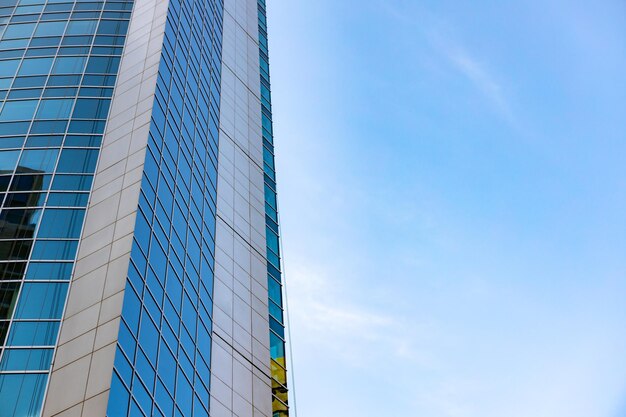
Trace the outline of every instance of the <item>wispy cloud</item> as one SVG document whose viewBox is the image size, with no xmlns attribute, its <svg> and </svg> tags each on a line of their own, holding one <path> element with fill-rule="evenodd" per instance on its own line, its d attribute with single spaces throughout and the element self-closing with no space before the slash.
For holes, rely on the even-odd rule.
<svg viewBox="0 0 626 417">
<path fill-rule="evenodd" d="M 405 318 L 381 311 L 376 308 L 367 306 L 367 300 L 358 300 L 358 296 L 350 293 L 350 289 L 344 282 L 332 281 L 321 272 L 300 264 L 289 274 L 289 298 L 292 321 L 298 324 L 298 331 L 305 335 L 308 341 L 319 345 L 325 349 L 329 349 L 355 367 L 371 366 L 373 356 L 393 357 L 410 362 L 430 366 L 434 359 L 418 349 L 419 339 L 431 333 L 431 327 L 427 322 L 409 321 Z"/>
<path fill-rule="evenodd" d="M 497 112 L 509 122 L 514 122 L 514 116 L 511 108 L 510 99 L 506 96 L 504 87 L 498 76 L 490 68 L 488 64 L 474 56 L 468 49 L 441 35 L 441 33 L 431 34 L 430 39 L 433 46 L 446 60 L 452 67 L 474 85 L 474 86 L 490 103 Z"/>
</svg>

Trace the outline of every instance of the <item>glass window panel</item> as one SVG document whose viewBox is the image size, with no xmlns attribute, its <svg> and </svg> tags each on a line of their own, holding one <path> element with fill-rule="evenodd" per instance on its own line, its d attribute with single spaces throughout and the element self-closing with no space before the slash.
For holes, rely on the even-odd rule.
<svg viewBox="0 0 626 417">
<path fill-rule="evenodd" d="M 58 174 L 54 176 L 54 181 L 52 185 L 52 190 L 65 190 L 72 191 L 70 190 L 81 191 L 89 191 L 93 180 L 93 176 L 89 175 L 62 175 Z"/>
<path fill-rule="evenodd" d="M 40 174 L 36 175 L 20 175 L 16 176 L 11 185 L 11 191 L 22 191 L 41 190 L 45 190 L 49 187 L 51 179 L 51 175 L 43 175 Z"/>
<path fill-rule="evenodd" d="M 73 262 L 31 262 L 28 267 L 25 277 L 26 280 L 70 280 L 73 266 Z"/>
<path fill-rule="evenodd" d="M 18 165 L 18 170 L 24 172 L 52 172 L 56 163 L 57 157 L 60 149 L 40 149 L 34 150 L 28 149 L 23 152 Z"/>
<path fill-rule="evenodd" d="M 121 35 L 125 34 L 128 26 L 128 21 L 106 20 L 102 20 L 98 28 L 98 35 Z"/>
<path fill-rule="evenodd" d="M 4 204 L 4 208 L 19 207 L 36 207 L 43 206 L 46 197 L 46 193 L 9 193 Z"/>
<path fill-rule="evenodd" d="M 63 35 L 65 29 L 66 23 L 65 21 L 56 21 L 52 22 L 43 22 L 39 24 L 34 34 L 35 37 L 56 36 Z"/>
<path fill-rule="evenodd" d="M 28 45 L 28 39 L 17 39 L 15 40 L 6 40 L 0 41 L 0 49 L 24 48 Z"/>
<path fill-rule="evenodd" d="M 21 90 L 12 90 L 9 95 L 9 99 L 18 99 L 39 98 L 41 95 L 42 89 L 25 89 Z"/>
<path fill-rule="evenodd" d="M 43 121 L 39 120 L 35 120 L 31 128 L 30 132 L 31 134 L 54 133 L 64 133 L 67 127 L 68 121 L 66 120 L 47 120 Z"/>
<path fill-rule="evenodd" d="M 108 113 L 110 102 L 110 100 L 90 99 L 78 99 L 77 104 L 74 111 L 73 118 L 88 119 L 105 119 Z"/>
<path fill-rule="evenodd" d="M 20 287 L 20 283 L 14 282 L 8 283 L 0 283 L 0 319 L 6 320 L 11 318 L 17 299 Z"/>
<path fill-rule="evenodd" d="M 0 114 L 0 121 L 27 120 L 32 119 L 36 109 L 38 102 L 37 100 L 24 100 L 20 101 L 6 102 Z"/>
<path fill-rule="evenodd" d="M 76 254 L 78 243 L 77 241 L 37 241 L 34 246 L 31 259 L 36 260 L 73 260 Z"/>
<path fill-rule="evenodd" d="M 94 172 L 99 152 L 98 150 L 75 149 L 63 149 L 56 172 L 69 173 L 90 173 Z"/>
<path fill-rule="evenodd" d="M 63 38 L 63 40 L 62 45 L 66 46 L 87 45 L 91 45 L 94 36 L 90 36 L 84 35 L 82 36 L 67 36 Z"/>
<path fill-rule="evenodd" d="M 92 120 L 73 120 L 70 124 L 68 131 L 70 133 L 98 133 L 100 134 L 104 132 L 105 121 L 103 120 L 98 121 Z"/>
<path fill-rule="evenodd" d="M 47 37 L 45 38 L 33 38 L 30 43 L 31 48 L 32 47 L 45 46 L 55 46 L 59 45 L 61 41 L 61 37 Z"/>
<path fill-rule="evenodd" d="M 68 285 L 67 283 L 49 283 L 25 282 L 22 291 L 15 313 L 15 319 L 61 319 L 66 297 Z"/>
<path fill-rule="evenodd" d="M 102 141 L 102 136 L 98 135 L 68 135 L 65 140 L 65 146 L 70 147 L 70 146 L 89 147 L 99 147 Z"/>
<path fill-rule="evenodd" d="M 43 21 L 50 20 L 66 20 L 69 18 L 70 14 L 69 12 L 64 12 L 66 13 L 45 13 L 41 16 L 41 20 Z"/>
<path fill-rule="evenodd" d="M 13 262 L 9 263 L 0 263 L 0 279 L 5 280 L 12 280 L 17 279 L 21 280 L 23 276 L 26 266 L 26 262 Z"/>
<path fill-rule="evenodd" d="M 50 86 L 66 86 L 77 85 L 80 83 L 81 77 L 80 75 L 58 75 L 56 76 L 50 76 L 47 85 Z"/>
<path fill-rule="evenodd" d="M 72 20 L 69 24 L 67 30 L 66 35 L 83 35 L 83 34 L 87 35 L 94 34 L 98 21 L 99 20 Z"/>
<path fill-rule="evenodd" d="M 95 56 L 90 58 L 87 68 L 86 72 L 90 73 L 109 74 L 116 73 L 119 66 L 120 61 L 120 57 L 105 57 Z"/>
<path fill-rule="evenodd" d="M 21 76 L 33 75 L 44 74 L 48 74 L 52 65 L 54 58 L 50 57 L 44 58 L 36 58 L 24 59 L 18 74 Z"/>
<path fill-rule="evenodd" d="M 18 149 L 13 151 L 0 151 L 0 174 L 4 174 L 11 173 L 15 168 L 20 152 Z"/>
<path fill-rule="evenodd" d="M 89 195 L 85 193 L 80 194 L 70 193 L 51 193 L 48 198 L 47 206 L 76 207 L 86 207 L 88 201 Z"/>
<path fill-rule="evenodd" d="M 30 37 L 35 29 L 36 23 L 26 23 L 24 24 L 13 24 L 8 26 L 2 36 L 3 41 L 5 39 L 26 38 Z"/>
<path fill-rule="evenodd" d="M 77 91 L 77 87 L 66 87 L 64 88 L 46 88 L 46 89 L 43 95 L 45 97 L 68 97 L 75 96 Z"/>
<path fill-rule="evenodd" d="M 86 59 L 85 55 L 78 57 L 58 57 L 55 62 L 52 70 L 52 74 L 75 73 L 81 73 L 85 65 Z"/>
<path fill-rule="evenodd" d="M 107 411 L 107 416 L 126 416 L 128 413 L 130 395 L 127 389 L 121 381 L 118 375 L 114 372 L 111 384 L 111 388 Z"/>
<path fill-rule="evenodd" d="M 82 227 L 85 211 L 80 209 L 51 209 L 49 208 L 44 211 L 38 233 L 38 238 L 79 238 Z"/>
<path fill-rule="evenodd" d="M 27 260 L 32 246 L 32 240 L 14 240 L 12 241 L 6 241 L 0 242 L 0 260 Z"/>
<path fill-rule="evenodd" d="M 63 140 L 63 136 L 53 136 L 48 135 L 44 136 L 30 136 L 26 142 L 26 148 L 43 147 L 60 147 Z"/>
<path fill-rule="evenodd" d="M 64 119 L 69 118 L 74 102 L 74 99 L 62 99 L 60 100 L 42 100 L 38 109 L 36 117 L 40 119 Z"/>
<path fill-rule="evenodd" d="M 0 375 L 0 402 L 4 415 L 9 416 L 37 416 L 40 414 L 43 401 L 44 391 L 48 376 L 47 374 L 32 374 L 6 374 Z"/>
<path fill-rule="evenodd" d="M 0 212 L 0 238 L 4 239 L 23 238 L 32 238 L 41 214 L 41 209 L 5 209 Z"/>
<path fill-rule="evenodd" d="M 60 321 L 14 321 L 12 325 L 10 333 L 7 340 L 7 345 L 14 346 L 54 346 L 57 338 L 60 325 Z"/>
<path fill-rule="evenodd" d="M 9 323 L 8 321 L 0 321 L 0 345 L 3 345 L 5 340 L 8 329 Z"/>
<path fill-rule="evenodd" d="M 22 77 L 16 78 L 14 83 L 13 88 L 38 87 L 45 85 L 46 76 L 37 76 L 35 77 Z"/>
<path fill-rule="evenodd" d="M 54 56 L 56 53 L 57 49 L 56 47 L 53 47 L 49 48 L 43 48 L 31 49 L 27 50 L 26 55 L 26 57 L 37 57 L 50 56 Z"/>
<path fill-rule="evenodd" d="M 0 61 L 0 77 L 11 77 L 15 75 L 20 62 L 20 60 L 2 60 L 4 61 Z"/>
<path fill-rule="evenodd" d="M 44 370 L 48 370 L 50 367 L 52 359 L 53 349 L 5 349 L 0 366 L 0 370 L 5 371 L 14 371 L 25 370 L 29 371 Z"/>
</svg>

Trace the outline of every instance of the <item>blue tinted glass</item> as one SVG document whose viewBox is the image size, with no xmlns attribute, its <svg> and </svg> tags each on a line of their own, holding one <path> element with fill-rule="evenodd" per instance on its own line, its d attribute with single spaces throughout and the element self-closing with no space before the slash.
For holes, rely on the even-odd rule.
<svg viewBox="0 0 626 417">
<path fill-rule="evenodd" d="M 0 377 L 0 408 L 0 417 L 13 417 L 22 416 L 27 417 L 39 415 L 41 410 L 44 391 L 47 379 L 47 374 L 2 374 Z"/>
<path fill-rule="evenodd" d="M 6 349 L 0 363 L 0 370 L 5 371 L 28 370 L 32 371 L 41 370 L 48 370 L 50 367 L 52 359 L 53 349 Z"/>
<path fill-rule="evenodd" d="M 23 286 L 22 290 L 15 313 L 15 318 L 20 319 L 34 319 L 38 318 L 45 319 L 60 319 L 61 317 L 68 286 L 68 283 L 30 283 L 26 282 Z"/>
<path fill-rule="evenodd" d="M 16 72 L 20 62 L 20 60 L 6 60 L 4 61 L 0 61 L 0 77 L 12 77 Z"/>
<path fill-rule="evenodd" d="M 40 224 L 38 234 L 38 238 L 79 238 L 83 222 L 85 211 L 83 210 L 69 209 L 51 209 L 49 208 L 44 211 Z"/>
<path fill-rule="evenodd" d="M 36 260 L 73 260 L 76 254 L 78 243 L 77 241 L 37 241 L 34 246 L 31 256 L 31 259 Z"/>
<path fill-rule="evenodd" d="M 52 193 L 48 196 L 47 205 L 49 206 L 86 207 L 88 201 L 89 195 L 85 193 L 80 194 L 70 193 Z"/>
<path fill-rule="evenodd" d="M 64 30 L 66 25 L 66 21 L 60 21 L 56 22 L 44 22 L 40 23 L 35 31 L 34 35 L 35 37 L 54 36 L 58 36 L 63 35 Z"/>
<path fill-rule="evenodd" d="M 126 33 L 128 25 L 127 21 L 104 20 L 100 22 L 97 34 L 122 34 Z"/>
<path fill-rule="evenodd" d="M 38 109 L 36 117 L 39 119 L 62 119 L 69 118 L 74 103 L 74 99 L 61 99 L 59 100 L 42 100 Z"/>
<path fill-rule="evenodd" d="M 15 168 L 18 158 L 20 154 L 20 151 L 0 151 L 0 174 L 4 174 L 12 172 Z"/>
<path fill-rule="evenodd" d="M 53 346 L 56 342 L 58 331 L 60 325 L 60 321 L 17 321 L 13 323 L 7 342 L 7 345 L 14 346 Z"/>
<path fill-rule="evenodd" d="M 118 416 L 126 416 L 128 412 L 129 403 L 130 395 L 127 389 L 125 388 L 118 375 L 114 371 L 111 385 L 110 398 L 114 400 L 108 402 L 107 414 L 109 417 Z"/>
<path fill-rule="evenodd" d="M 55 62 L 52 70 L 52 74 L 78 73 L 82 72 L 86 61 L 86 57 L 82 56 L 83 57 L 61 57 L 57 58 Z"/>
<path fill-rule="evenodd" d="M 86 72 L 91 73 L 99 73 L 103 74 L 114 73 L 116 72 L 120 62 L 120 57 L 91 57 L 87 66 Z"/>
<path fill-rule="evenodd" d="M 81 99 L 83 98 L 77 100 L 76 107 L 74 111 L 73 118 L 94 119 L 103 119 L 107 116 L 110 103 L 110 100 L 88 99 Z"/>
<path fill-rule="evenodd" d="M 90 191 L 93 179 L 92 175 L 62 175 L 57 174 L 54 178 L 51 189 L 54 190 L 66 190 L 70 191 L 74 190 L 79 191 Z"/>
<path fill-rule="evenodd" d="M 31 262 L 26 273 L 25 278 L 27 280 L 70 280 L 73 264 L 70 262 Z"/>
<path fill-rule="evenodd" d="M 23 152 L 19 162 L 19 167 L 28 171 L 47 172 L 52 172 L 56 163 L 59 150 L 57 149 L 45 149 L 43 150 L 26 150 Z"/>
<path fill-rule="evenodd" d="M 6 102 L 0 113 L 0 121 L 25 120 L 32 119 L 36 109 L 38 102 L 37 100 L 26 100 L 20 101 Z"/>
<path fill-rule="evenodd" d="M 69 173 L 93 173 L 97 162 L 98 154 L 98 150 L 70 149 L 64 149 L 61 154 L 56 172 Z"/>
<path fill-rule="evenodd" d="M 70 22 L 67 28 L 66 36 L 67 35 L 93 34 L 94 34 L 98 21 L 96 20 L 76 20 Z"/>
<path fill-rule="evenodd" d="M 4 39 L 21 38 L 25 38 L 30 37 L 34 30 L 36 25 L 35 23 L 27 23 L 23 24 L 13 24 L 8 26 L 4 33 L 2 37 Z"/>
<path fill-rule="evenodd" d="M 22 76 L 33 75 L 48 74 L 52 65 L 54 58 L 32 58 L 24 60 L 19 70 L 19 75 Z"/>
</svg>

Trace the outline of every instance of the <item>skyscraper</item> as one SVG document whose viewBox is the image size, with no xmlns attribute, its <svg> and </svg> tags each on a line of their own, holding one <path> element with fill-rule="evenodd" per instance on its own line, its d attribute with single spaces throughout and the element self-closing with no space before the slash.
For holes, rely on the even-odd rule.
<svg viewBox="0 0 626 417">
<path fill-rule="evenodd" d="M 75 416 L 272 416 L 288 416 L 283 310 L 265 7 L 265 0 L 0 0 L 0 337 L 0 417 Z"/>
</svg>

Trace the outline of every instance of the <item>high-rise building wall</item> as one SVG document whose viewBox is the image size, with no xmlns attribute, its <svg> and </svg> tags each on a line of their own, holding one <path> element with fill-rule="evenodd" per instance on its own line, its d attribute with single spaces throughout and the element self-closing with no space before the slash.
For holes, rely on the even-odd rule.
<svg viewBox="0 0 626 417">
<path fill-rule="evenodd" d="M 0 203 L 0 416 L 287 416 L 284 334 L 279 253 L 264 2 L 255 0 L 142 0 L 126 1 L 2 0 L 0 10 Z"/>
</svg>

